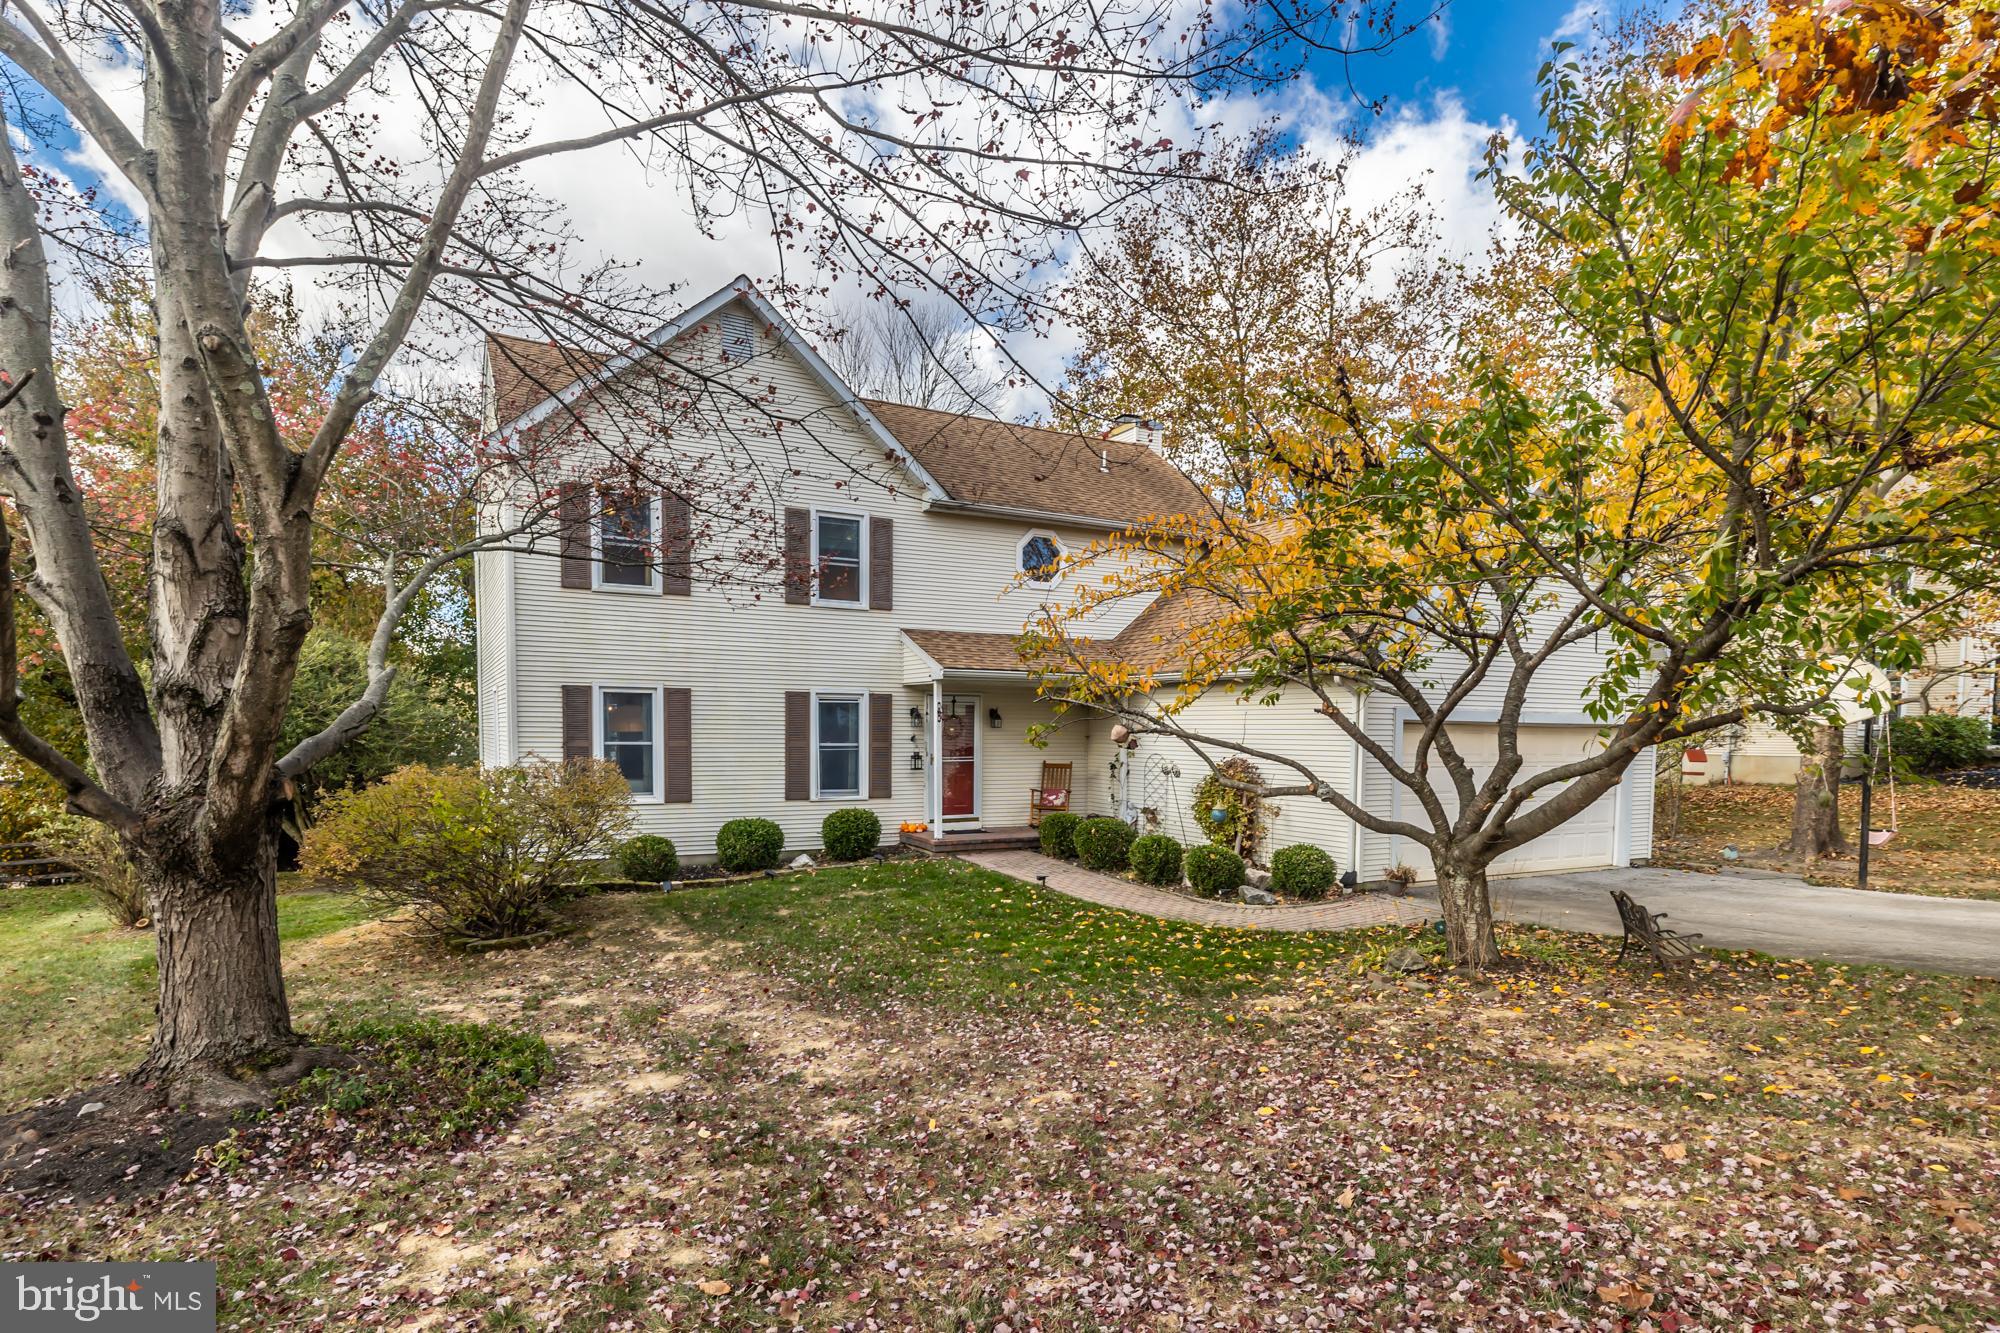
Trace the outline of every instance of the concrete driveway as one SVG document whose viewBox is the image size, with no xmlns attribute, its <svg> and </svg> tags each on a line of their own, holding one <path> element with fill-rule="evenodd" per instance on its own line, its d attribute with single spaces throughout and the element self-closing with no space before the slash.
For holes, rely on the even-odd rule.
<svg viewBox="0 0 2000 1333">
<path fill-rule="evenodd" d="M 2000 902 L 1949 899 L 1815 886 L 1785 875 L 1751 871 L 1708 873 L 1654 868 L 1628 868 L 1492 879 L 1491 892 L 1496 914 L 1505 920 L 1616 936 L 1622 934 L 1609 889 L 1622 889 L 1647 908 L 1668 914 L 1670 927 L 1703 934 L 1703 946 L 1753 949 L 1780 956 L 1882 964 L 1983 976 L 2000 976 Z M 1435 901 L 1428 887 L 1416 892 Z"/>
</svg>

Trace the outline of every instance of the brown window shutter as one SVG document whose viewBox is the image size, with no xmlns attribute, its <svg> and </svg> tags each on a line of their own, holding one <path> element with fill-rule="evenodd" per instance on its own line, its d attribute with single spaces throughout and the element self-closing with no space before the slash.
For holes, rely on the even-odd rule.
<svg viewBox="0 0 2000 1333">
<path fill-rule="evenodd" d="M 665 803 L 691 803 L 693 799 L 691 771 L 691 691 L 686 688 L 666 687 L 664 691 L 665 764 L 664 799 Z"/>
<path fill-rule="evenodd" d="M 806 604 L 810 602 L 811 584 L 811 515 L 808 509 L 787 507 L 784 512 L 784 569 L 785 601 L 789 604 Z"/>
<path fill-rule="evenodd" d="M 590 498 L 589 488 L 584 483 L 564 483 L 559 487 L 557 513 L 560 538 L 560 585 L 565 588 L 589 589 L 591 585 Z"/>
<path fill-rule="evenodd" d="M 870 764 L 868 789 L 870 799 L 889 799 L 892 795 L 892 731 L 893 717 L 891 696 L 886 693 L 871 693 L 868 697 L 869 743 Z"/>
<path fill-rule="evenodd" d="M 661 588 L 664 595 L 690 596 L 692 587 L 693 542 L 691 505 L 686 498 L 669 491 L 663 493 L 661 506 L 662 524 L 661 544 L 662 568 Z"/>
<path fill-rule="evenodd" d="M 893 610 L 893 521 L 887 518 L 871 517 L 869 521 L 870 543 L 869 604 L 872 609 Z"/>
<path fill-rule="evenodd" d="M 561 686 L 562 712 L 562 752 L 565 761 L 586 760 L 594 756 L 592 716 L 592 687 L 588 685 L 566 685 Z"/>
<path fill-rule="evenodd" d="M 802 691 L 787 691 L 784 698 L 785 736 L 785 779 L 784 799 L 788 801 L 811 800 L 810 709 L 810 693 Z"/>
</svg>

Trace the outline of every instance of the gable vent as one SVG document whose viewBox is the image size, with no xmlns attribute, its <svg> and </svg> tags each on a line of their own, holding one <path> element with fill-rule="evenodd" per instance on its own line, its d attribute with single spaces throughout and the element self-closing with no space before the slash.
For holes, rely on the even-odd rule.
<svg viewBox="0 0 2000 1333">
<path fill-rule="evenodd" d="M 729 361 L 749 361 L 754 354 L 756 347 L 755 329 L 751 320 L 739 311 L 727 309 L 720 314 L 719 323 L 722 356 Z"/>
</svg>

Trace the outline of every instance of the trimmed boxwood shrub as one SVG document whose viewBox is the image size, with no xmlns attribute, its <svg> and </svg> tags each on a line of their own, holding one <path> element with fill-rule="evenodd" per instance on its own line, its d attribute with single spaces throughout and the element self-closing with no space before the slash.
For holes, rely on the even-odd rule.
<svg viewBox="0 0 2000 1333">
<path fill-rule="evenodd" d="M 658 835 L 640 835 L 627 840 L 619 849 L 616 858 L 621 871 L 628 880 L 644 883 L 662 883 L 672 880 L 679 872 L 677 850 L 671 839 Z"/>
<path fill-rule="evenodd" d="M 1150 834 L 1136 838 L 1130 847 L 1129 856 L 1132 867 L 1141 882 L 1158 886 L 1177 886 L 1181 881 L 1183 853 L 1180 844 L 1170 837 L 1160 834 Z"/>
<path fill-rule="evenodd" d="M 739 818 L 727 822 L 719 829 L 716 841 L 718 862 L 726 871 L 743 872 L 771 869 L 778 865 L 784 847 L 784 834 L 780 826 L 771 820 L 758 818 Z"/>
<path fill-rule="evenodd" d="M 873 854 L 881 841 L 881 822 L 874 812 L 860 808 L 844 808 L 829 813 L 822 822 L 822 846 L 827 856 L 834 860 L 849 861 L 862 859 Z"/>
<path fill-rule="evenodd" d="M 1336 882 L 1338 875 L 1336 863 L 1330 855 L 1316 846 L 1301 844 L 1283 848 L 1272 856 L 1270 888 L 1274 893 L 1303 900 L 1317 900 L 1323 898 Z"/>
<path fill-rule="evenodd" d="M 1186 848 L 1184 855 L 1184 866 L 1188 882 L 1198 892 L 1209 897 L 1221 897 L 1234 891 L 1244 883 L 1245 864 L 1242 858 L 1226 848 L 1211 844 L 1199 844 Z"/>
<path fill-rule="evenodd" d="M 1891 723 L 1891 741 L 1895 755 L 1917 773 L 1930 773 L 1978 765 L 1983 761 L 1991 727 L 1984 719 L 1943 714 L 1926 714 L 1896 719 Z"/>
<path fill-rule="evenodd" d="M 1085 819 L 1077 827 L 1074 838 L 1077 859 L 1084 868 L 1102 871 L 1122 870 L 1127 866 L 1129 851 L 1137 832 L 1124 821 L 1109 816 L 1096 816 Z"/>
<path fill-rule="evenodd" d="M 1078 826 L 1082 823 L 1081 817 L 1071 812 L 1051 812 L 1043 815 L 1039 826 L 1041 851 L 1046 855 L 1072 861 L 1077 855 L 1075 837 Z"/>
</svg>

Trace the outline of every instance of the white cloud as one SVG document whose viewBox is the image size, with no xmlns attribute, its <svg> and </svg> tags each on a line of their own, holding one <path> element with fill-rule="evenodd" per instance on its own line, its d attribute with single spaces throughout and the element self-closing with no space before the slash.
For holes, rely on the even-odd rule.
<svg viewBox="0 0 2000 1333">
<path fill-rule="evenodd" d="M 1575 0 L 1551 34 L 1542 41 L 1545 49 L 1558 41 L 1581 43 L 1589 39 L 1606 7 L 1603 0 Z"/>
<path fill-rule="evenodd" d="M 1412 184 L 1421 186 L 1439 221 L 1443 244 L 1456 256 L 1477 257 L 1500 216 L 1489 189 L 1475 180 L 1488 137 L 1499 127 L 1480 122 L 1449 92 L 1370 122 L 1346 96 L 1305 78 L 1258 96 L 1240 96 L 1173 110 L 1157 131 L 1185 141 L 1198 123 L 1240 135 L 1274 119 L 1310 152 L 1351 159 L 1348 183 L 1357 204 L 1382 203 Z M 539 160 L 527 170 L 533 187 L 561 203 L 576 234 L 578 260 L 612 259 L 632 265 L 635 277 L 656 288 L 675 288 L 677 302 L 705 294 L 741 271 L 759 280 L 776 279 L 786 266 L 811 262 L 804 252 L 784 250 L 772 237 L 768 215 L 751 206 L 702 222 L 690 201 L 691 184 L 682 172 L 658 169 L 627 145 Z M 370 149 L 421 172 L 438 168 L 417 115 L 408 114 L 408 87 L 392 84 L 374 104 L 382 113 Z M 532 111 L 536 139 L 561 138 L 602 128 L 604 111 L 586 90 L 560 83 L 547 88 Z M 1010 337 L 1008 348 L 1038 380 L 1056 382 L 1075 340 L 1058 327 Z M 106 64 L 92 70 L 92 80 L 135 125 L 140 91 L 134 70 Z M 288 270 L 307 310 L 330 310 L 333 303 L 318 269 Z M 301 232 L 279 230 L 267 247 L 278 255 L 320 248 Z M 122 183 L 93 146 L 71 174 Z M 891 91 L 874 99 L 867 109 L 892 120 L 906 116 Z M 1586 24 L 1597 9 L 1593 0 L 1579 0 L 1562 25 Z M 1428 33 L 1433 55 L 1443 55 L 1451 35 L 1441 18 Z M 1029 410 L 1041 395 L 1029 386 L 1002 410 Z M 260 29 L 275 24 L 267 2 L 258 4 L 253 21 Z M 1346 136 L 1351 130 L 1363 138 L 1357 149 Z"/>
<path fill-rule="evenodd" d="M 1427 20 L 1427 30 L 1430 49 L 1433 60 L 1442 61 L 1449 49 L 1451 34 L 1447 11 L 1441 9 Z"/>
</svg>

